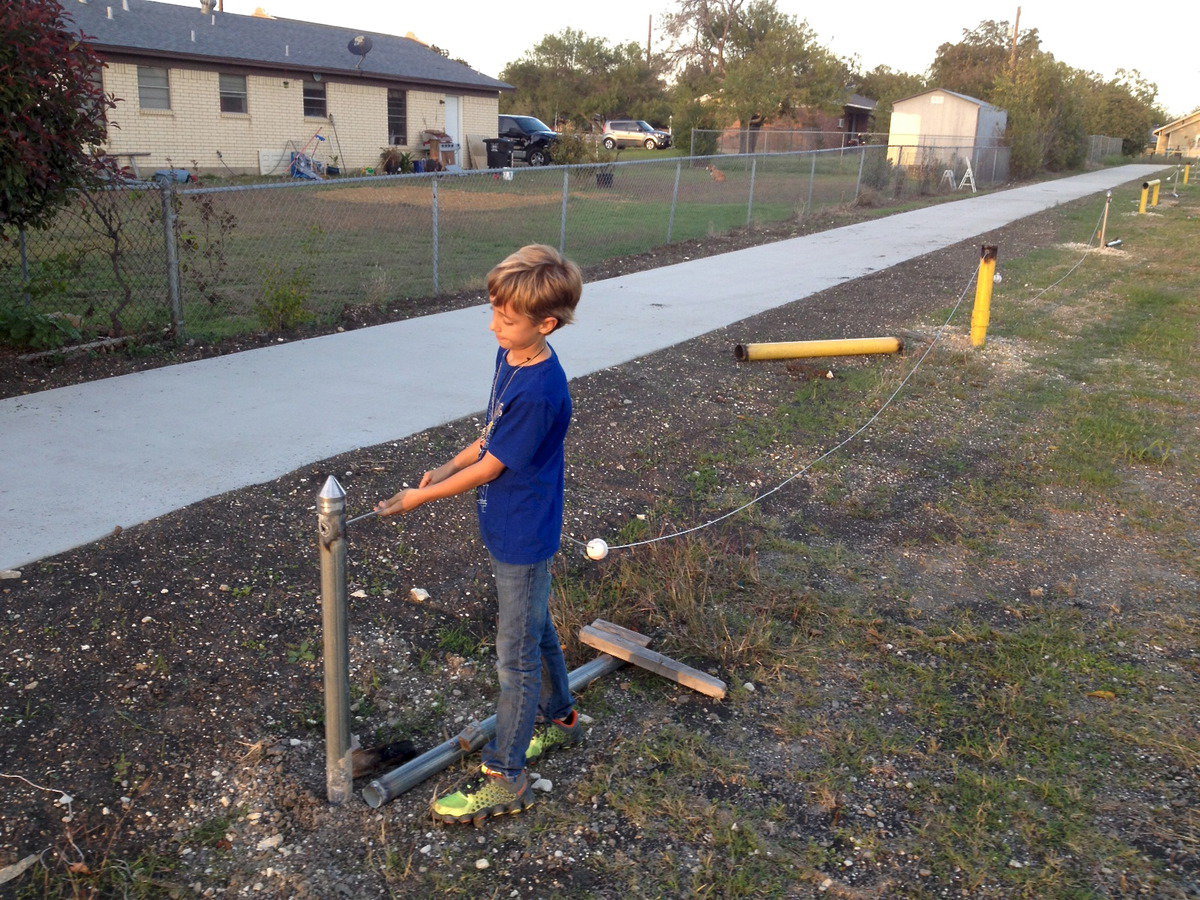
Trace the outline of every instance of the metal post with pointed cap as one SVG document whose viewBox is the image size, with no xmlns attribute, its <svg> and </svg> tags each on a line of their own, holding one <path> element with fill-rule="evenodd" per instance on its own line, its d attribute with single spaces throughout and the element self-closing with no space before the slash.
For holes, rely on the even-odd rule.
<svg viewBox="0 0 1200 900">
<path fill-rule="evenodd" d="M 318 496 L 318 521 L 322 600 L 327 796 L 330 803 L 343 804 L 350 798 L 352 791 L 352 754 L 349 714 L 348 620 L 347 607 L 345 515 L 345 491 L 335 477 L 330 475 Z"/>
</svg>

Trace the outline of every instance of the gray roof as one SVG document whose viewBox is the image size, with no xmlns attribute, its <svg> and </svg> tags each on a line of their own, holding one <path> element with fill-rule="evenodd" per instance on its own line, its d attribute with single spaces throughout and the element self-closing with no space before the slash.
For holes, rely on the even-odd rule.
<svg viewBox="0 0 1200 900">
<path fill-rule="evenodd" d="M 877 108 L 878 101 L 856 93 L 852 93 L 844 102 L 844 106 L 872 111 Z"/>
<path fill-rule="evenodd" d="M 414 39 L 289 19 L 259 17 L 217 12 L 205 15 L 197 4 L 188 6 L 142 0 L 62 0 L 66 14 L 92 45 L 101 50 L 265 66 L 300 72 L 353 73 L 384 79 L 485 90 L 509 90 L 512 86 L 448 59 Z M 351 54 L 346 45 L 357 35 L 367 35 L 374 46 L 364 58 Z"/>
</svg>

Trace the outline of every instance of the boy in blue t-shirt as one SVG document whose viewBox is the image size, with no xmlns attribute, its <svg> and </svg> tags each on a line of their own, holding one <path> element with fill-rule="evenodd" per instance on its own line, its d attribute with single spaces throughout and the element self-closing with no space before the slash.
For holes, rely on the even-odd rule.
<svg viewBox="0 0 1200 900">
<path fill-rule="evenodd" d="M 481 770 L 451 792 L 434 800 L 431 813 L 438 821 L 480 824 L 490 816 L 521 811 L 534 803 L 525 764 L 546 751 L 580 742 L 583 728 L 570 696 L 565 658 L 549 611 L 550 561 L 560 546 L 563 521 L 564 442 L 573 409 L 566 376 L 546 337 L 571 321 L 583 288 L 580 268 L 547 245 L 528 245 L 505 259 L 489 273 L 487 283 L 493 310 L 491 328 L 500 344 L 482 436 L 441 467 L 424 473 L 417 489 L 403 490 L 375 507 L 381 517 L 407 512 L 425 503 L 476 489 L 480 529 L 492 563 L 498 593 L 497 666 L 500 687 L 494 739 L 484 748 Z"/>
</svg>

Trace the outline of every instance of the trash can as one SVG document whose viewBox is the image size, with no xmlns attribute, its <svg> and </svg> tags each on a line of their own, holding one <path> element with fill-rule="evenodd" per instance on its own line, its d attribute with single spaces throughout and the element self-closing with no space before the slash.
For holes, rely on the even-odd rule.
<svg viewBox="0 0 1200 900">
<path fill-rule="evenodd" d="M 513 150 L 513 141 L 503 138 L 484 138 L 487 155 L 487 168 L 492 169 L 507 168 L 512 166 Z"/>
</svg>

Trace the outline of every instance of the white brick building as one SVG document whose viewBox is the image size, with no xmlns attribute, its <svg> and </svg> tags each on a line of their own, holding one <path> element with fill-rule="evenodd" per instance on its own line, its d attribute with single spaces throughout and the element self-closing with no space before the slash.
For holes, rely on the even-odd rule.
<svg viewBox="0 0 1200 900">
<path fill-rule="evenodd" d="M 145 0 L 64 0 L 65 12 L 105 62 L 104 89 L 120 100 L 109 116 L 108 151 L 134 161 L 143 172 L 169 166 L 225 172 L 285 171 L 289 151 L 318 146 L 317 159 L 329 164 L 335 155 L 344 171 L 377 165 L 381 150 L 389 144 L 420 152 L 422 131 L 445 131 L 462 146 L 458 161 L 468 166 L 467 139 L 497 135 L 499 92 L 512 87 L 451 60 L 413 39 L 291 20 L 238 15 Z M 358 36 L 368 37 L 371 47 L 365 56 L 353 54 L 347 47 Z"/>
</svg>

